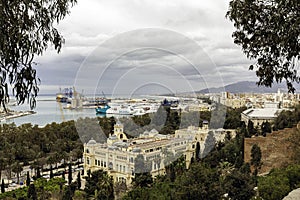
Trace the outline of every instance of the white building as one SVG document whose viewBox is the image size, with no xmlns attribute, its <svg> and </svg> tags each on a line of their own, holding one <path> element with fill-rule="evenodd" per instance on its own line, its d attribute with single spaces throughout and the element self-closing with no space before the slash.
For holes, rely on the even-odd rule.
<svg viewBox="0 0 300 200">
<path fill-rule="evenodd" d="M 209 130 L 206 122 L 202 128 L 192 126 L 185 129 L 177 130 L 174 135 L 164 135 L 160 134 L 154 129 L 149 132 L 147 131 L 141 134 L 136 138 L 128 139 L 126 135 L 123 131 L 123 124 L 117 123 L 114 127 L 114 134 L 110 135 L 105 144 L 98 143 L 92 139 L 84 145 L 84 151 L 83 155 L 84 159 L 84 170 L 86 174 L 88 170 L 95 171 L 101 169 L 108 172 L 109 175 L 112 176 L 115 182 L 122 181 L 130 184 L 135 173 L 134 164 L 136 157 L 141 154 L 150 167 L 150 173 L 154 176 L 165 173 L 165 166 L 176 160 L 178 158 L 183 155 L 186 161 L 186 167 L 189 167 L 190 162 L 195 153 L 196 143 L 200 141 L 201 150 L 203 151 L 208 133 L 210 130 L 215 138 L 215 142 L 224 140 L 225 136 L 225 129 Z"/>
<path fill-rule="evenodd" d="M 260 127 L 263 122 L 268 122 L 272 123 L 274 120 L 274 119 L 284 110 L 279 108 L 279 104 L 275 102 L 267 102 L 264 104 L 264 108 L 250 108 L 246 110 L 241 113 L 241 121 L 244 121 L 246 125 L 247 125 L 249 121 L 252 121 L 255 128 L 256 126 Z"/>
</svg>

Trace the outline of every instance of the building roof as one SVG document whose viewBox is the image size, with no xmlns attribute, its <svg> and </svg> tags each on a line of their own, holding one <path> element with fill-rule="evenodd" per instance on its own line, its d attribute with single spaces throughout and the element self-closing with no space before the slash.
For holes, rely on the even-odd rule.
<svg viewBox="0 0 300 200">
<path fill-rule="evenodd" d="M 278 115 L 282 110 L 283 109 L 271 108 L 267 108 L 259 109 L 252 108 L 248 109 L 244 111 L 243 110 L 243 114 L 249 117 L 250 118 L 276 118 Z"/>
</svg>

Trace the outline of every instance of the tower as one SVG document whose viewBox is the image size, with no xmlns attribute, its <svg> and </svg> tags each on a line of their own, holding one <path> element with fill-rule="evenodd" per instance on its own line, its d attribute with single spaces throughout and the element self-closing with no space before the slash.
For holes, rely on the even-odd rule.
<svg viewBox="0 0 300 200">
<path fill-rule="evenodd" d="M 123 129 L 124 131 L 123 127 L 124 128 L 122 124 L 118 121 L 117 122 L 114 126 L 114 134 L 119 140 L 123 141 L 127 141 L 127 137 L 125 133 L 124 135 Z"/>
</svg>

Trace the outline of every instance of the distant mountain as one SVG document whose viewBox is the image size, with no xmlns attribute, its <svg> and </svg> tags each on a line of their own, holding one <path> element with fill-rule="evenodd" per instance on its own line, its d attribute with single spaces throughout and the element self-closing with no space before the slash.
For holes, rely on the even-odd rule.
<svg viewBox="0 0 300 200">
<path fill-rule="evenodd" d="M 243 82 L 239 82 L 227 85 L 223 88 L 224 87 L 214 88 L 205 89 L 198 91 L 195 92 L 198 93 L 203 93 L 201 94 L 210 93 L 217 93 L 222 92 L 225 90 L 226 92 L 235 93 L 275 93 L 280 89 L 284 91 L 287 91 L 287 88 L 285 83 L 275 84 L 272 87 L 272 88 L 267 87 L 259 86 L 254 82 L 248 81 L 241 81 Z M 295 84 L 294 87 L 296 88 L 296 92 L 299 92 L 300 90 L 300 86 Z"/>
</svg>

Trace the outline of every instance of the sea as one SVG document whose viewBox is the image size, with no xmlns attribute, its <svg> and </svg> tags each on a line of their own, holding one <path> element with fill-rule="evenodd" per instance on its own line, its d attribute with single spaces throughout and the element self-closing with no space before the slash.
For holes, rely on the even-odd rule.
<svg viewBox="0 0 300 200">
<path fill-rule="evenodd" d="M 60 123 L 64 121 L 75 120 L 81 117 L 82 118 L 88 117 L 92 118 L 96 117 L 96 112 L 94 108 L 82 109 L 66 109 L 66 104 L 60 103 L 56 101 L 56 96 L 54 95 L 52 96 L 37 96 L 37 102 L 36 107 L 32 110 L 36 112 L 35 114 L 19 117 L 7 120 L 0 123 L 14 123 L 18 126 L 26 123 L 30 123 L 34 125 L 39 125 L 37 126 L 42 127 L 53 122 Z M 23 105 L 9 106 L 9 109 L 17 111 L 30 111 L 30 105 L 25 103 Z"/>
</svg>

